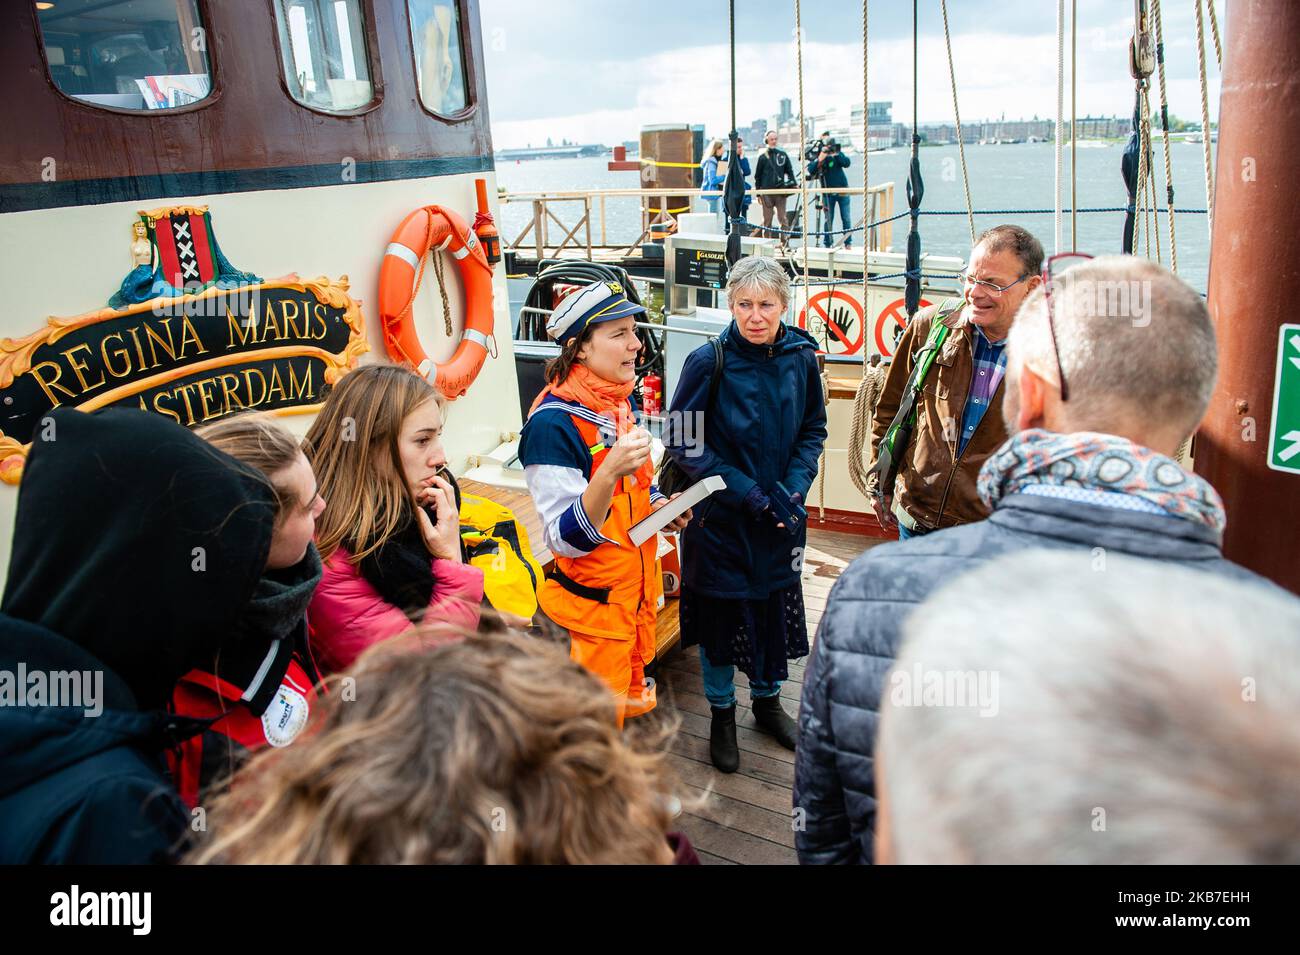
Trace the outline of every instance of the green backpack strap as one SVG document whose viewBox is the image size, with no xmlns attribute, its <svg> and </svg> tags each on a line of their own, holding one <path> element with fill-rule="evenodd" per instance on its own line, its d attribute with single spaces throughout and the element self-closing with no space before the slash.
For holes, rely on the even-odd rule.
<svg viewBox="0 0 1300 955">
<path fill-rule="evenodd" d="M 910 440 L 916 419 L 916 407 L 926 379 L 937 355 L 949 336 L 951 329 L 944 321 L 961 305 L 960 300 L 946 299 L 939 307 L 932 321 L 925 343 L 916 355 L 911 373 L 905 386 L 898 411 L 877 448 L 875 461 L 867 474 L 876 476 L 876 494 L 882 495 L 893 486 L 902 456 Z"/>
</svg>

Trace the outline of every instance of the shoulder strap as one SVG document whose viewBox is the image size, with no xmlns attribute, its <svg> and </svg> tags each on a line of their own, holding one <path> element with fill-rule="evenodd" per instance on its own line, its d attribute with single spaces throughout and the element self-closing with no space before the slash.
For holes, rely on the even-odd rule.
<svg viewBox="0 0 1300 955">
<path fill-rule="evenodd" d="M 928 372 L 952 329 L 942 321 L 955 309 L 949 305 L 955 300 L 949 299 L 939 305 L 932 322 L 925 343 L 915 358 L 912 370 L 904 387 L 899 409 L 876 450 L 876 458 L 868 472 L 877 475 L 877 493 L 887 493 L 892 487 L 903 452 L 910 440 L 916 417 L 916 409 Z"/>
<path fill-rule="evenodd" d="M 945 342 L 952 329 L 943 321 L 955 311 L 956 307 L 952 303 L 956 300 L 948 299 L 941 303 L 934 316 L 925 343 L 914 359 L 914 366 L 904 392 L 920 393 L 926 378 L 937 354 Z"/>
<path fill-rule="evenodd" d="M 711 411 L 715 400 L 723 370 L 725 361 L 721 336 L 710 337 L 709 342 L 712 347 L 714 355 L 714 366 L 709 385 L 705 412 Z"/>
</svg>

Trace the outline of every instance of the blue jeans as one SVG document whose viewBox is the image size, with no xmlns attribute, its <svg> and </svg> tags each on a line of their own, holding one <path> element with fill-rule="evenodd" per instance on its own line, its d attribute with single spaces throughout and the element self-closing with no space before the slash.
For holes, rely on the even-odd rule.
<svg viewBox="0 0 1300 955">
<path fill-rule="evenodd" d="M 703 645 L 700 649 L 701 666 L 705 695 L 713 708 L 726 709 L 736 704 L 734 676 L 734 666 L 715 666 L 709 661 Z M 778 695 L 783 681 L 771 683 L 755 679 L 750 681 L 750 690 L 751 698 L 766 698 Z M 759 646 L 755 658 L 755 670 L 762 672 L 762 652 Z"/>
<path fill-rule="evenodd" d="M 830 194 L 822 196 L 826 212 L 824 231 L 828 233 L 835 231 L 834 221 L 837 207 L 840 213 L 841 229 L 846 230 L 851 227 L 850 218 L 850 195 Z M 823 246 L 828 248 L 833 245 L 833 237 L 828 234 L 823 237 Z M 847 235 L 843 237 L 847 243 L 851 241 L 852 235 Z"/>
<path fill-rule="evenodd" d="M 897 521 L 899 534 L 899 540 L 905 540 L 926 535 L 932 531 L 926 529 L 914 530 L 910 529 L 900 521 Z"/>
<path fill-rule="evenodd" d="M 706 204 L 708 213 L 717 214 L 719 205 L 720 199 L 715 197 L 701 197 L 702 201 Z"/>
</svg>

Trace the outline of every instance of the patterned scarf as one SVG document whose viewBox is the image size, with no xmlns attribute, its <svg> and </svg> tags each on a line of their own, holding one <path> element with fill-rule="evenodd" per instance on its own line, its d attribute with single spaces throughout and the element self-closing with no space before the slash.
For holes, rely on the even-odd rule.
<svg viewBox="0 0 1300 955">
<path fill-rule="evenodd" d="M 634 388 L 635 382 L 618 383 L 609 381 L 597 375 L 583 364 L 574 364 L 564 382 L 547 386 L 534 401 L 529 411 L 535 410 L 548 393 L 569 401 L 579 403 L 591 410 L 615 422 L 617 437 L 621 438 L 637 425 L 627 400 Z M 654 469 L 650 459 L 634 473 L 638 486 L 649 488 L 653 484 Z"/>
<path fill-rule="evenodd" d="M 991 509 L 1004 497 L 1038 484 L 1135 496 L 1172 516 L 1205 524 L 1221 534 L 1227 522 L 1222 500 L 1210 483 L 1180 466 L 1176 460 L 1118 436 L 1091 432 L 1060 434 L 1031 428 L 1012 437 L 985 462 L 978 479 L 977 490 L 984 503 Z"/>
</svg>

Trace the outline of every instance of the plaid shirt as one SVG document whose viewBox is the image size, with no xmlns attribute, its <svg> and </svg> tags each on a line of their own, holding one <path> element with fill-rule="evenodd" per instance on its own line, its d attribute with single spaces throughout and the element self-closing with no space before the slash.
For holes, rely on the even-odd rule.
<svg viewBox="0 0 1300 955">
<path fill-rule="evenodd" d="M 989 405 L 1004 375 L 1006 366 L 1005 339 L 999 342 L 990 342 L 979 328 L 972 325 L 973 334 L 974 362 L 972 381 L 962 416 L 962 429 L 958 442 L 958 455 L 962 453 L 969 439 L 973 436 Z"/>
</svg>

